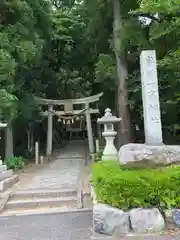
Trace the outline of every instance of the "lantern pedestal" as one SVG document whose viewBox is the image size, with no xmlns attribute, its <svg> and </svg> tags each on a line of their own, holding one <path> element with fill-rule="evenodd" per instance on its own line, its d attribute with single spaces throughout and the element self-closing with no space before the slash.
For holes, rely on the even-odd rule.
<svg viewBox="0 0 180 240">
<path fill-rule="evenodd" d="M 106 141 L 106 145 L 103 152 L 102 160 L 118 160 L 118 152 L 114 145 L 114 140 L 117 134 L 117 133 L 113 131 L 111 132 L 103 132 L 102 134 Z"/>
</svg>

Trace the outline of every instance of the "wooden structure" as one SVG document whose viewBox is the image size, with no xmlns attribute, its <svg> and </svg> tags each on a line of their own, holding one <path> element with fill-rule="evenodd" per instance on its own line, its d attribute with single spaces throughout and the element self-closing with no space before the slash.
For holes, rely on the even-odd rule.
<svg viewBox="0 0 180 240">
<path fill-rule="evenodd" d="M 91 114 L 95 114 L 99 113 L 99 109 L 94 109 L 90 108 L 90 104 L 98 101 L 103 94 L 104 93 L 99 93 L 99 94 L 92 96 L 78 99 L 58 100 L 47 99 L 35 97 L 35 101 L 39 104 L 42 105 L 46 105 L 48 108 L 48 110 L 42 113 L 43 115 L 48 117 L 47 136 L 47 144 L 46 153 L 47 157 L 50 157 L 52 153 L 52 140 L 53 120 L 53 115 L 57 116 L 58 117 L 60 121 L 73 121 L 76 117 L 80 115 L 85 114 L 86 117 L 87 133 L 88 136 L 89 150 L 92 155 L 95 151 L 94 145 L 92 128 L 91 119 Z M 64 107 L 64 111 L 57 111 L 52 108 L 55 106 L 62 106 Z M 79 105 L 84 106 L 84 108 L 80 110 L 74 110 L 74 105 Z"/>
</svg>

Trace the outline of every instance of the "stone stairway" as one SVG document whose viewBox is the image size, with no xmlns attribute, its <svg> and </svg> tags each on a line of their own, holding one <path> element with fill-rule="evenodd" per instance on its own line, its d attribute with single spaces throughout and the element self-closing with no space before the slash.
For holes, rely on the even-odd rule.
<svg viewBox="0 0 180 240">
<path fill-rule="evenodd" d="M 29 190 L 19 190 L 12 193 L 11 193 L 7 202 L 5 205 L 4 212 L 0 215 L 3 216 L 7 216 L 29 214 L 48 213 L 66 211 L 67 211 L 79 208 L 78 207 L 77 191 L 69 189 L 31 189 L 33 190 L 27 189 Z"/>
<path fill-rule="evenodd" d="M 1 198 L 2 193 L 3 193 L 10 188 L 16 183 L 17 183 L 19 179 L 18 176 L 19 175 L 14 174 L 12 170 L 7 170 L 7 166 L 3 164 L 1 160 L 0 161 L 0 195 L 1 193 L 0 198 Z"/>
<path fill-rule="evenodd" d="M 4 206 L 4 211 L 0 215 L 1 216 L 21 215 L 40 214 L 47 213 L 66 212 L 70 212 L 79 211 L 80 208 L 83 208 L 82 199 L 82 191 L 81 176 L 84 171 L 85 163 L 86 159 L 85 154 L 86 149 L 82 142 L 71 142 L 65 147 L 57 152 L 53 160 L 47 164 L 34 166 L 26 171 L 20 174 L 19 177 L 20 181 L 11 190 Z"/>
</svg>

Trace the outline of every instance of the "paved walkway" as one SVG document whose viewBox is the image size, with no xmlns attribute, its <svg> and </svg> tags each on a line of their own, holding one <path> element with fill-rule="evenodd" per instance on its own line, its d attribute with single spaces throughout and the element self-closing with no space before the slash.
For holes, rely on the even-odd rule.
<svg viewBox="0 0 180 240">
<path fill-rule="evenodd" d="M 62 214 L 57 214 L 29 216 L 12 217 L 4 218 L 0 219 L 0 239 L 3 240 L 91 240 L 92 218 L 92 212 L 80 212 L 82 213 Z"/>
<path fill-rule="evenodd" d="M 54 188 L 58 189 L 63 188 L 77 189 L 78 179 L 81 169 L 85 164 L 85 153 L 87 148 L 85 144 L 79 141 L 70 143 L 66 146 L 56 153 L 57 158 L 50 163 L 43 166 L 37 166 L 37 169 L 34 171 L 28 171 L 20 175 L 20 182 L 18 185 L 18 189 L 45 189 Z M 32 167 L 35 168 L 36 166 Z"/>
<path fill-rule="evenodd" d="M 3 240 L 180 240 L 180 233 L 174 236 L 170 235 L 162 236 L 157 236 L 139 237 L 141 236 L 133 237 L 126 237 L 112 238 L 104 236 L 97 238 L 90 237 L 92 236 L 92 212 L 79 212 L 81 213 L 57 214 L 50 214 L 31 216 L 25 216 L 0 218 L 0 239 Z"/>
</svg>

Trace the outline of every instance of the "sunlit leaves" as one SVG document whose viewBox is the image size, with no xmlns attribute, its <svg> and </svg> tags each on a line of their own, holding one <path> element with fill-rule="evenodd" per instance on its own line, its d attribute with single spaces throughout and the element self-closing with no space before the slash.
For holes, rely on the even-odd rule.
<svg viewBox="0 0 180 240">
<path fill-rule="evenodd" d="M 140 11 L 148 13 L 161 13 L 165 14 L 172 13 L 176 13 L 180 8 L 179 0 L 140 0 Z"/>
</svg>

